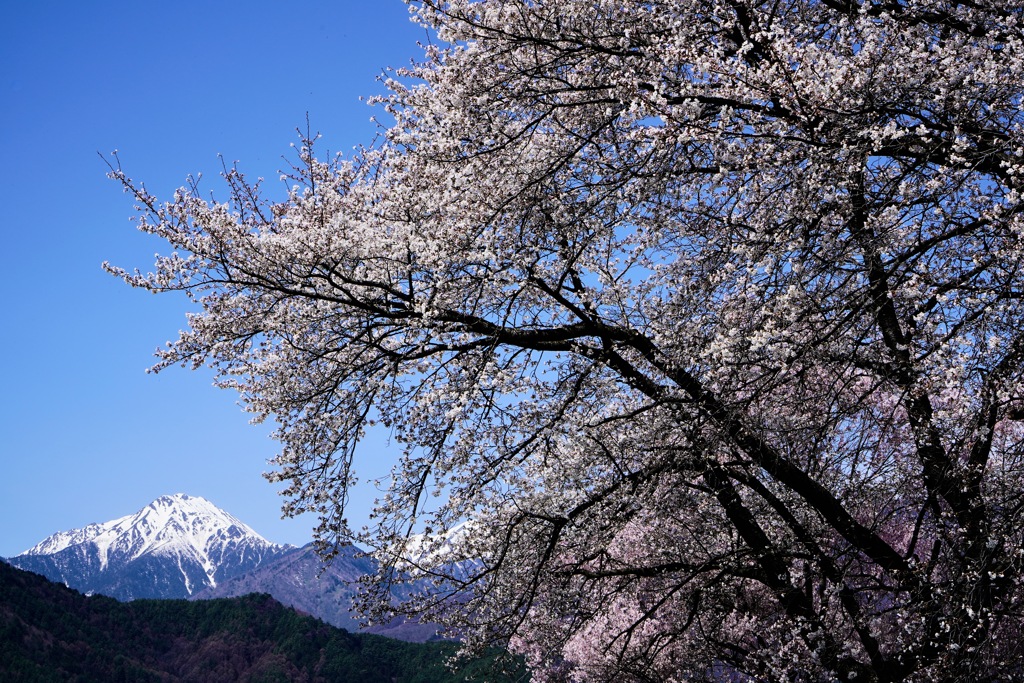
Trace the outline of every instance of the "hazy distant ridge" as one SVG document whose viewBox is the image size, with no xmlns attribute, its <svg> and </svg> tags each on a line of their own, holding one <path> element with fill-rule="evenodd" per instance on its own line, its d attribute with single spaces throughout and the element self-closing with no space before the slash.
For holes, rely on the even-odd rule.
<svg viewBox="0 0 1024 683">
<path fill-rule="evenodd" d="M 437 626 L 397 620 L 390 624 L 361 629 L 358 620 L 351 609 L 358 587 L 356 583 L 360 578 L 375 571 L 376 563 L 354 547 L 343 548 L 327 567 L 310 544 L 274 558 L 255 569 L 200 592 L 191 599 L 204 599 L 241 596 L 252 593 L 267 593 L 286 605 L 318 617 L 333 625 L 354 631 L 359 630 L 409 641 L 424 642 L 435 638 Z"/>
</svg>

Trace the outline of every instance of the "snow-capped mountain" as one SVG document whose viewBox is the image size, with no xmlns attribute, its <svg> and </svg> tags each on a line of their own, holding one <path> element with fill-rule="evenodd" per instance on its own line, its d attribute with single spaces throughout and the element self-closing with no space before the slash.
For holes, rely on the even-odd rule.
<svg viewBox="0 0 1024 683">
<path fill-rule="evenodd" d="M 52 535 L 27 551 L 8 560 L 14 566 L 35 572 L 84 592 L 95 592 L 126 600 L 141 598 L 181 598 L 257 568 L 266 562 L 294 550 L 293 546 L 282 546 L 269 542 L 244 523 L 201 497 L 177 494 L 161 497 L 135 514 L 118 519 Z"/>
</svg>

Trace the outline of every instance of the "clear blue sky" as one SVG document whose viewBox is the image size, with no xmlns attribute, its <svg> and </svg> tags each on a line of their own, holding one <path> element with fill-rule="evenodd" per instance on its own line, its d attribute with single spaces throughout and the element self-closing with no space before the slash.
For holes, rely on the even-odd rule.
<svg viewBox="0 0 1024 683">
<path fill-rule="evenodd" d="M 260 477 L 276 449 L 268 426 L 251 427 L 232 393 L 212 388 L 210 373 L 173 368 L 157 376 L 143 372 L 153 361 L 152 350 L 177 334 L 187 308 L 183 298 L 135 291 L 101 270 L 102 261 L 146 270 L 162 244 L 134 230 L 131 202 L 110 179 L 98 154 L 118 149 L 126 171 L 159 196 L 168 196 L 191 173 L 204 172 L 204 186 L 219 192 L 218 153 L 278 191 L 276 179 L 307 112 L 330 150 L 347 151 L 374 138 L 373 111 L 357 97 L 381 91 L 377 78 L 386 66 L 402 65 L 419 55 L 424 32 L 408 20 L 407 7 L 399 0 L 155 2 L 5 2 L 0 9 L 0 215 L 3 234 L 0 430 L 0 557 L 17 554 L 54 532 L 133 513 L 160 495 L 179 492 L 202 496 L 247 522 L 271 541 L 301 544 L 309 540 L 314 518 L 281 521 L 276 487 Z M 363 455 L 381 472 L 392 457 L 385 440 L 367 442 Z"/>
</svg>

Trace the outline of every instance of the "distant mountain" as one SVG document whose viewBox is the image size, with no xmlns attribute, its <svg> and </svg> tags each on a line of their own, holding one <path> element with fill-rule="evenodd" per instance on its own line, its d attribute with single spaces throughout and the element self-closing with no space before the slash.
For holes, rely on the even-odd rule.
<svg viewBox="0 0 1024 683">
<path fill-rule="evenodd" d="M 192 599 L 203 599 L 233 597 L 254 593 L 268 593 L 283 604 L 318 617 L 330 624 L 353 631 L 360 630 L 359 622 L 351 610 L 358 587 L 357 582 L 362 577 L 376 571 L 376 563 L 354 547 L 343 548 L 329 565 L 325 566 L 311 544 L 272 559 L 253 570 L 196 593 Z M 396 620 L 389 624 L 370 627 L 363 631 L 409 641 L 424 642 L 436 638 L 437 625 Z"/>
<path fill-rule="evenodd" d="M 183 598 L 255 569 L 272 560 L 295 550 L 294 546 L 283 546 L 269 542 L 244 523 L 201 497 L 178 494 L 161 497 L 135 514 L 104 523 L 92 524 L 80 529 L 54 534 L 29 550 L 8 560 L 12 564 L 84 592 L 99 593 L 123 600 L 143 598 Z"/>
<path fill-rule="evenodd" d="M 404 683 L 452 683 L 470 678 L 498 683 L 529 680 L 524 670 L 513 663 L 511 672 L 498 671 L 493 657 L 468 663 L 456 673 L 445 668 L 445 660 L 455 651 L 452 643 L 415 644 L 364 634 L 352 634 L 286 608 L 269 596 L 257 594 L 243 598 L 200 601 L 166 600 L 138 600 L 126 604 L 100 595 L 90 597 L 0 562 L 0 681 L 77 681 L 84 683 L 115 681 L 205 682 L 252 681 L 297 681 L 301 682 L 354 681 Z"/>
<path fill-rule="evenodd" d="M 101 594 L 122 600 L 191 598 L 210 599 L 265 593 L 288 606 L 319 618 L 332 625 L 352 631 L 362 630 L 408 641 L 423 642 L 437 638 L 437 625 L 395 619 L 392 623 L 362 629 L 351 610 L 360 578 L 376 571 L 375 562 L 353 546 L 342 550 L 326 568 L 311 544 L 301 548 L 273 544 L 233 516 L 200 497 L 179 494 L 163 496 L 133 515 L 53 535 L 7 562 L 88 594 Z M 428 539 L 414 538 L 410 556 L 421 563 L 427 560 Z M 438 539 L 442 543 L 429 554 L 432 561 L 448 556 L 451 539 Z"/>
</svg>

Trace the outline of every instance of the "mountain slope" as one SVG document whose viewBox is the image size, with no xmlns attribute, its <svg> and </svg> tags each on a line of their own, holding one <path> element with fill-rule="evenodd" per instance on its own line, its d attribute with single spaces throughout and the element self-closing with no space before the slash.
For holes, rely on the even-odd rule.
<svg viewBox="0 0 1024 683">
<path fill-rule="evenodd" d="M 219 583 L 196 593 L 192 599 L 206 599 L 241 596 L 252 593 L 268 593 L 284 604 L 316 616 L 333 625 L 353 631 L 358 629 L 358 624 L 350 610 L 358 578 L 374 571 L 373 561 L 359 556 L 357 549 L 349 548 L 342 551 L 329 566 L 325 567 L 311 544 L 292 552 L 276 557 L 253 570 Z"/>
<path fill-rule="evenodd" d="M 449 643 L 413 644 L 364 634 L 351 634 L 287 608 L 266 595 L 250 595 L 245 598 L 202 601 L 145 600 L 123 603 L 103 596 L 87 596 L 0 562 L 0 680 L 27 683 L 35 681 L 202 681 L 213 683 L 232 681 L 393 681 L 397 683 L 445 683 L 465 680 L 468 676 L 497 683 L 527 680 L 522 671 L 506 675 L 492 668 L 493 660 L 470 662 L 462 672 L 449 672 L 443 664 L 455 647 Z"/>
<path fill-rule="evenodd" d="M 182 598 L 258 567 L 265 562 L 293 550 L 292 546 L 281 546 L 269 542 L 241 521 L 202 498 L 178 494 L 161 497 L 135 514 L 110 521 L 52 535 L 24 553 L 8 560 L 12 564 L 83 591 L 100 593 L 124 600 L 143 598 Z"/>
<path fill-rule="evenodd" d="M 330 624 L 352 631 L 358 630 L 416 642 L 423 642 L 436 638 L 437 625 L 396 620 L 390 624 L 373 626 L 362 630 L 357 619 L 351 610 L 360 578 L 375 571 L 376 567 L 372 558 L 363 557 L 357 548 L 349 547 L 341 550 L 331 563 L 325 566 L 312 545 L 311 544 L 274 558 L 251 571 L 194 594 L 192 600 L 242 596 L 251 593 L 267 593 L 286 605 L 318 617 Z"/>
</svg>

